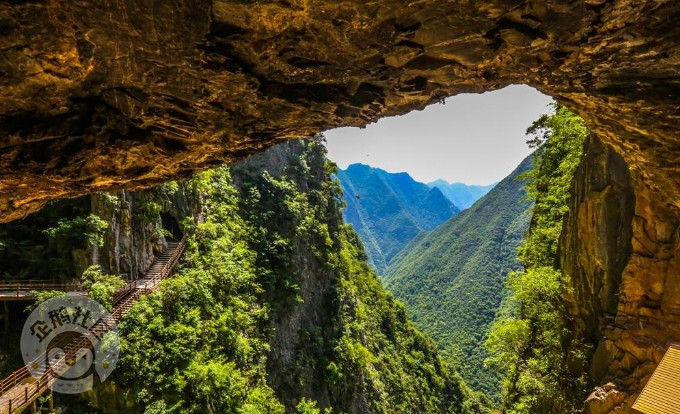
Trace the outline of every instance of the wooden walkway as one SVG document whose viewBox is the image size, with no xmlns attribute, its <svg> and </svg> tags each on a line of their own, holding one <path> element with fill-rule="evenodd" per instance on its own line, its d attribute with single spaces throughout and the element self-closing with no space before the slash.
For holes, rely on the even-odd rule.
<svg viewBox="0 0 680 414">
<path fill-rule="evenodd" d="M 79 292 L 83 294 L 86 294 L 79 283 L 74 282 L 68 283 L 55 283 L 50 281 L 36 280 L 28 280 L 24 281 L 0 281 L 0 301 L 21 300 L 33 300 L 35 291 L 48 291 L 52 290 L 68 292 Z"/>
<path fill-rule="evenodd" d="M 49 389 L 52 383 L 70 368 L 66 363 L 67 357 L 78 359 L 82 358 L 83 354 L 77 354 L 79 350 L 86 348 L 90 340 L 82 337 L 60 346 L 66 354 L 36 380 L 29 372 L 28 365 L 19 369 L 0 382 L 0 414 L 10 414 L 18 412 L 26 408 L 31 404 L 42 394 Z M 161 281 L 169 275 L 185 249 L 187 238 L 186 234 L 180 242 L 168 242 L 168 247 L 156 260 L 150 268 L 144 278 L 131 282 L 115 294 L 113 300 L 114 309 L 109 317 L 100 319 L 90 328 L 90 332 L 99 337 L 115 325 L 132 306 L 134 302 L 144 295 L 157 290 Z"/>
</svg>

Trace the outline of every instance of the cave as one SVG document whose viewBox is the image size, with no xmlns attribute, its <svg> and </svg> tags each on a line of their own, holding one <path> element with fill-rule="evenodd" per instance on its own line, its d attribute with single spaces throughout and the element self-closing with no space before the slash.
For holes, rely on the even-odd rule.
<svg viewBox="0 0 680 414">
<path fill-rule="evenodd" d="M 418 110 L 458 93 L 481 93 L 513 84 L 528 84 L 584 117 L 592 132 L 585 160 L 579 169 L 561 245 L 562 265 L 576 285 L 571 300 L 575 324 L 598 343 L 590 373 L 600 384 L 586 404 L 588 412 L 613 412 L 633 399 L 649 377 L 668 343 L 680 340 L 680 262 L 677 258 L 680 244 L 680 57 L 680 3 L 671 1 L 582 0 L 550 3 L 526 0 L 494 0 L 463 2 L 431 0 L 406 4 L 392 0 L 333 2 L 278 2 L 227 0 L 135 1 L 103 2 L 88 0 L 77 2 L 8 2 L 0 11 L 0 222 L 12 221 L 38 210 L 49 200 L 107 190 L 144 188 L 250 155 L 280 141 L 343 126 L 364 126 L 381 118 Z M 613 313 L 620 322 L 609 323 Z"/>
<path fill-rule="evenodd" d="M 167 231 L 165 238 L 170 241 L 178 242 L 182 239 L 183 235 L 180 224 L 176 218 L 171 214 L 167 212 L 161 212 L 160 215 L 163 228 Z"/>
</svg>

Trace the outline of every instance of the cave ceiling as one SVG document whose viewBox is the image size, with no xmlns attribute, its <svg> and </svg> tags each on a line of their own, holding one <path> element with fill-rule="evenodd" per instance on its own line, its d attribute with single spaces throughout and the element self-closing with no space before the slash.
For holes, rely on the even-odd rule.
<svg viewBox="0 0 680 414">
<path fill-rule="evenodd" d="M 627 163 L 674 205 L 680 206 L 680 24 L 680 1 L 462 1 L 440 0 L 397 1 L 124 0 L 0 1 L 0 222 L 21 218 L 55 198 L 76 196 L 95 191 L 145 187 L 238 159 L 286 139 L 306 136 L 338 126 L 362 126 L 384 117 L 406 113 L 460 93 L 481 93 L 513 84 L 527 84 L 567 105 L 585 118 L 594 133 L 624 156 Z"/>
</svg>

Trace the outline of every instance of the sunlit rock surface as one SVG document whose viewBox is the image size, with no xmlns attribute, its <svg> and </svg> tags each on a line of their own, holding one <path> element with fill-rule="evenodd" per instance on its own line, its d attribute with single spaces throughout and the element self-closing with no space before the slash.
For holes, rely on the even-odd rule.
<svg viewBox="0 0 680 414">
<path fill-rule="evenodd" d="M 42 2 L 16 0 L 2 3 L 0 15 L 0 220 L 12 220 L 36 209 L 48 199 L 119 187 L 139 188 L 250 154 L 284 138 L 304 136 L 339 125 L 363 125 L 384 116 L 400 114 L 459 93 L 488 91 L 513 83 L 528 83 L 578 111 L 605 141 L 613 144 L 653 187 L 662 189 L 675 204 L 680 203 L 677 181 L 678 120 L 680 4 L 672 1 L 611 1 L 593 0 L 569 2 L 427 0 L 409 3 L 395 0 L 315 2 L 295 0 L 281 2 L 229 0 L 145 0 Z"/>
<path fill-rule="evenodd" d="M 561 266 L 569 281 L 567 296 L 574 338 L 581 339 L 592 348 L 588 367 L 574 368 L 585 370 L 596 387 L 585 404 L 586 414 L 629 413 L 636 398 L 660 361 L 669 345 L 680 341 L 680 219 L 677 208 L 647 183 L 639 171 L 629 169 L 622 158 L 609 147 L 592 139 L 582 163 L 577 171 L 569 212 L 561 242 Z"/>
</svg>

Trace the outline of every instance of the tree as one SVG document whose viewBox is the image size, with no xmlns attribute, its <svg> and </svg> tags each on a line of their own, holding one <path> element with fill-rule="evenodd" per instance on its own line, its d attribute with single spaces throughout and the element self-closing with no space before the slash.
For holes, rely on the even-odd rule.
<svg viewBox="0 0 680 414">
<path fill-rule="evenodd" d="M 126 283 L 120 276 L 104 274 L 101 267 L 98 265 L 94 265 L 87 268 L 83 273 L 81 277 L 82 286 L 88 293 L 91 298 L 104 306 L 107 310 L 112 311 L 112 301 L 114 293 L 120 288 L 122 288 Z"/>
<path fill-rule="evenodd" d="M 585 391 L 585 379 L 568 371 L 565 363 L 568 351 L 569 335 L 565 318 L 566 310 L 563 302 L 564 276 L 557 266 L 558 243 L 564 216 L 568 209 L 571 183 L 582 156 L 585 139 L 589 133 L 582 119 L 565 108 L 554 104 L 554 113 L 541 116 L 526 132 L 532 136 L 527 142 L 535 151 L 533 169 L 522 176 L 526 181 L 528 197 L 534 202 L 530 229 L 518 251 L 524 270 L 510 274 L 507 283 L 513 294 L 509 304 L 512 308 L 510 314 L 495 323 L 485 344 L 492 356 L 486 362 L 505 371 L 504 403 L 508 413 L 547 414 L 576 411 Z"/>
</svg>

